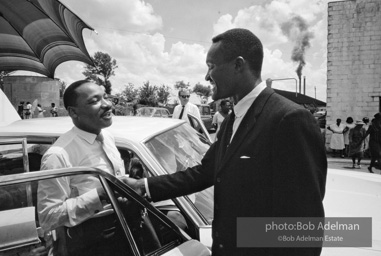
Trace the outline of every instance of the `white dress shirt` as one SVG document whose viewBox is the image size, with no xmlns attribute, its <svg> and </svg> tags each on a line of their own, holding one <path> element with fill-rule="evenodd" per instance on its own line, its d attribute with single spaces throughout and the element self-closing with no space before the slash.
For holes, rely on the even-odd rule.
<svg viewBox="0 0 381 256">
<path fill-rule="evenodd" d="M 51 230 L 61 226 L 74 226 L 84 221 L 103 209 L 103 205 L 99 198 L 96 188 L 101 186 L 99 179 L 88 175 L 78 175 L 46 180 L 39 182 L 38 191 L 38 211 L 40 224 L 45 231 Z M 115 173 L 118 175 L 125 175 L 124 164 L 116 147 L 114 139 L 112 135 L 103 129 L 102 133 L 104 138 L 104 143 L 107 144 L 107 156 L 102 147 L 102 143 L 96 140 L 96 135 L 73 127 L 71 130 L 61 136 L 48 150 L 43 156 L 41 164 L 41 170 L 55 169 L 84 166 L 96 167 L 108 172 L 114 174 L 114 170 L 109 159 L 111 159 L 115 165 Z"/>
<path fill-rule="evenodd" d="M 189 124 L 189 118 L 188 120 L 187 114 L 189 113 L 195 116 L 200 120 L 201 120 L 200 112 L 197 106 L 189 102 L 185 105 L 183 114 L 181 119 L 187 121 Z M 179 119 L 182 108 L 182 107 L 181 103 L 174 108 L 172 118 L 177 119 Z"/>
<path fill-rule="evenodd" d="M 233 131 L 231 139 L 232 140 L 239 126 L 248 110 L 251 106 L 260 93 L 266 88 L 266 84 L 264 80 L 261 83 L 257 85 L 254 89 L 243 98 L 235 105 L 233 107 L 235 115 L 235 120 L 233 126 Z"/>
</svg>

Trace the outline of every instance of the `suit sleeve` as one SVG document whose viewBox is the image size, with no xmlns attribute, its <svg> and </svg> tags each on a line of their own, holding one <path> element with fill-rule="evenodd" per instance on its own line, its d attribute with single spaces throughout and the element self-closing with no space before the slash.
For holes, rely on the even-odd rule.
<svg viewBox="0 0 381 256">
<path fill-rule="evenodd" d="M 324 211 L 322 202 L 324 197 L 327 168 L 327 162 L 324 141 L 316 121 L 310 113 L 303 109 L 297 109 L 289 112 L 282 118 L 277 129 L 272 147 L 273 155 L 276 158 L 272 160 L 273 173 L 272 171 L 274 185 L 273 198 L 273 216 L 282 217 L 324 217 Z"/>
<path fill-rule="evenodd" d="M 214 157 L 215 153 L 216 143 L 214 143 L 209 149 L 202 160 L 200 165 L 190 168 L 184 171 L 180 171 L 173 174 L 151 177 L 147 178 L 148 185 L 151 197 L 154 202 L 160 201 L 190 194 L 201 191 L 213 185 L 214 179 Z"/>
</svg>

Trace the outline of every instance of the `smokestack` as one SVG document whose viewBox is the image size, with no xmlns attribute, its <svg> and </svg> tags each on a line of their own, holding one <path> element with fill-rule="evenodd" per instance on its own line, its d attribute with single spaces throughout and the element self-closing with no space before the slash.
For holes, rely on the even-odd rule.
<svg viewBox="0 0 381 256">
<path fill-rule="evenodd" d="M 281 25 L 282 32 L 292 41 L 295 43 L 292 53 L 291 60 L 299 64 L 298 65 L 296 72 L 299 78 L 299 93 L 302 93 L 301 85 L 302 83 L 301 78 L 302 74 L 302 70 L 306 63 L 305 60 L 305 53 L 306 49 L 310 47 L 310 39 L 313 38 L 313 33 L 309 31 L 308 26 L 306 22 L 302 17 L 298 16 L 293 16 L 290 21 L 286 22 Z"/>
<path fill-rule="evenodd" d="M 304 75 L 304 95 L 306 95 L 306 78 Z"/>
<path fill-rule="evenodd" d="M 302 94 L 302 90 L 301 87 L 302 89 L 302 84 L 301 75 L 298 74 L 299 82 L 299 93 Z"/>
</svg>

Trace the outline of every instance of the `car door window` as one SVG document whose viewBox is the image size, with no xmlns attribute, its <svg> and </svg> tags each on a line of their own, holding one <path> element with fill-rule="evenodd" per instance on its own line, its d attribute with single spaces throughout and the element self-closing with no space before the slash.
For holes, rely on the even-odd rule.
<svg viewBox="0 0 381 256">
<path fill-rule="evenodd" d="M 156 110 L 158 109 L 154 110 L 154 115 L 152 116 L 157 117 L 161 117 L 161 113 L 160 110 Z"/>
<path fill-rule="evenodd" d="M 169 113 L 168 110 L 161 110 L 162 112 L 162 117 L 168 118 L 169 117 Z"/>
<path fill-rule="evenodd" d="M 134 192 L 113 176 L 109 175 L 109 179 L 97 174 L 85 173 L 85 167 L 80 170 L 76 167 L 75 171 L 63 174 L 65 170 L 57 170 L 24 174 L 23 180 L 17 181 L 17 175 L 11 176 L 6 184 L 0 176 L 0 252 L 6 255 L 23 255 L 31 252 L 37 248 L 45 249 L 60 255 L 96 255 L 147 255 L 152 253 L 159 255 L 174 248 L 188 239 L 181 234 L 178 228 L 161 213 Z M 79 208 L 74 216 L 68 209 L 65 214 L 58 214 L 61 210 L 71 204 L 78 204 L 78 196 L 84 200 L 89 195 L 80 184 L 74 181 L 84 179 L 84 175 L 103 188 L 107 195 L 102 199 L 103 210 L 83 214 L 84 208 Z M 41 191 L 46 185 L 61 184 L 69 180 L 71 189 L 67 195 L 54 189 Z M 32 197 L 31 204 L 28 203 L 28 191 L 31 187 Z M 76 219 L 84 217 L 83 221 L 75 223 Z M 31 174 L 34 179 L 27 179 Z M 38 178 L 43 175 L 44 179 Z M 61 197 L 56 196 L 61 193 Z"/>
<path fill-rule="evenodd" d="M 130 178 L 139 179 L 149 177 L 153 175 L 136 154 L 129 150 L 120 148 L 119 150 L 124 161 L 128 161 L 128 165 L 125 165 L 126 174 L 128 174 Z M 180 212 L 180 210 L 172 200 L 166 200 L 158 202 L 151 203 L 164 214 L 179 227 L 185 230 L 188 228 L 188 224 L 183 213 Z"/>
<path fill-rule="evenodd" d="M 200 164 L 203 157 L 209 147 L 202 135 L 197 134 L 190 128 L 188 124 L 184 124 L 172 129 L 157 135 L 145 143 L 146 146 L 161 166 L 165 169 L 167 173 L 172 173 L 186 170 L 188 167 L 192 167 Z M 202 214 L 210 225 L 213 218 L 213 188 L 211 188 L 195 194 L 195 197 L 191 198 L 191 201 Z"/>
<path fill-rule="evenodd" d="M 113 183 L 108 184 L 115 195 L 117 207 L 122 210 L 123 216 L 128 225 L 132 235 L 136 243 L 140 253 L 143 255 L 151 254 L 151 253 L 160 255 L 162 253 L 181 244 L 184 240 L 178 228 L 172 223 L 163 221 L 167 218 L 163 214 L 158 211 L 154 211 L 152 206 L 147 207 L 126 194 L 122 187 L 119 187 Z"/>
<path fill-rule="evenodd" d="M 27 172 L 31 172 L 40 170 L 41 159 L 43 155 L 52 144 L 55 140 L 55 138 L 43 138 L 33 141 L 33 139 L 19 138 L 13 138 L 9 139 L 4 139 L 0 140 L 0 175 L 7 175 L 20 173 Z"/>
<path fill-rule="evenodd" d="M 202 134 L 202 137 L 199 137 L 204 140 L 204 142 L 210 145 L 211 145 L 211 139 L 209 134 L 203 123 L 198 119 L 194 116 L 190 114 L 188 114 L 189 124 L 190 122 L 191 127 L 197 131 L 198 133 Z"/>
<path fill-rule="evenodd" d="M 26 146 L 26 139 L 11 139 L 5 140 L 0 141 L 0 175 L 7 175 L 19 173 L 28 172 L 29 171 L 28 164 Z"/>
</svg>

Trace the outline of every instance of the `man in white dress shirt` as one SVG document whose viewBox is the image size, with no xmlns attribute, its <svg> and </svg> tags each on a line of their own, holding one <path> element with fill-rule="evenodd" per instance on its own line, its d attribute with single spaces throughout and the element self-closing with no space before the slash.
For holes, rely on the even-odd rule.
<svg viewBox="0 0 381 256">
<path fill-rule="evenodd" d="M 197 106 L 189 102 L 190 95 L 190 91 L 187 89 L 181 88 L 178 93 L 179 99 L 181 104 L 177 105 L 174 110 L 172 117 L 172 118 L 186 120 L 189 124 L 189 120 L 187 116 L 188 113 L 193 115 L 199 119 L 200 121 L 201 119 L 200 112 Z"/>
<path fill-rule="evenodd" d="M 66 90 L 63 98 L 65 107 L 73 121 L 74 127 L 58 139 L 48 150 L 44 155 L 41 162 L 41 170 L 83 166 L 97 167 L 117 176 L 123 176 L 125 172 L 124 165 L 112 135 L 102 129 L 108 127 L 112 124 L 112 104 L 105 96 L 104 88 L 90 81 L 83 80 L 72 83 Z M 105 202 L 105 193 L 98 178 L 88 175 L 76 175 L 78 176 L 65 177 L 40 181 L 38 188 L 38 212 L 40 224 L 45 231 L 53 230 L 60 227 L 73 227 L 87 220 L 103 209 Z"/>
</svg>

